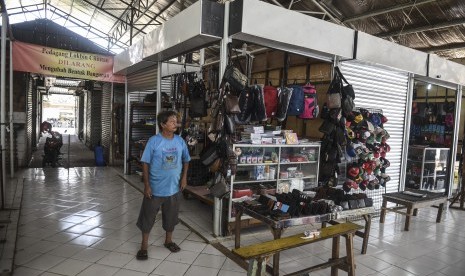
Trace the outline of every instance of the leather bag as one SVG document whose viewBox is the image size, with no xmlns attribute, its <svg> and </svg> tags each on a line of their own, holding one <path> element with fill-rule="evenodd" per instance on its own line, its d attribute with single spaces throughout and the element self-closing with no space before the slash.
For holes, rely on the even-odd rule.
<svg viewBox="0 0 465 276">
<path fill-rule="evenodd" d="M 248 79 L 239 69 L 235 67 L 231 64 L 228 64 L 226 68 L 223 77 L 224 81 L 230 84 L 233 89 L 237 91 L 241 91 L 245 89 L 247 87 Z"/>
</svg>

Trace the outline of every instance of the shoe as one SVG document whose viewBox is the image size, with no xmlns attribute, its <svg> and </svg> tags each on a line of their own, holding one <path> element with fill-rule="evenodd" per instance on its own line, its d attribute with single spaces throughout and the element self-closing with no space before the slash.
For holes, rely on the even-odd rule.
<svg viewBox="0 0 465 276">
<path fill-rule="evenodd" d="M 169 242 L 171 243 L 165 243 L 164 246 L 172 252 L 175 253 L 180 251 L 180 247 L 175 243 L 173 242 Z"/>
<path fill-rule="evenodd" d="M 148 258 L 147 250 L 142 250 L 142 249 L 138 251 L 136 257 L 137 260 L 147 260 Z"/>
</svg>

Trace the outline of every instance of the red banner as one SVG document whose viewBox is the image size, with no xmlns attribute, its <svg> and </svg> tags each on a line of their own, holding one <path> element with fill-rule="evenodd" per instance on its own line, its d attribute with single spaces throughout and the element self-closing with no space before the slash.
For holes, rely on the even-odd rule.
<svg viewBox="0 0 465 276">
<path fill-rule="evenodd" d="M 123 83 L 125 82 L 125 76 L 113 74 L 113 57 L 96 54 L 71 51 L 14 41 L 13 44 L 13 70 L 18 71 L 37 73 L 50 76 L 58 76 L 71 78 Z"/>
</svg>

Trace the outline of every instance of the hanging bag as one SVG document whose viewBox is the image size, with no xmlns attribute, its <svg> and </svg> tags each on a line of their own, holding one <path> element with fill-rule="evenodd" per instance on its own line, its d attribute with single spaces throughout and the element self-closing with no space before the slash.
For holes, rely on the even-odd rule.
<svg viewBox="0 0 465 276">
<path fill-rule="evenodd" d="M 299 85 L 293 85 L 292 88 L 293 90 L 288 109 L 287 114 L 289 116 L 298 116 L 303 112 L 304 108 L 304 94 L 303 87 Z"/>
<path fill-rule="evenodd" d="M 309 83 L 308 83 L 303 87 L 304 97 L 304 109 L 302 113 L 299 117 L 299 118 L 304 119 L 314 119 L 318 117 L 319 113 L 318 101 L 317 100 L 318 98 L 315 87 Z"/>
<path fill-rule="evenodd" d="M 228 45 L 229 61 L 228 65 L 226 67 L 225 71 L 223 75 L 223 81 L 228 82 L 234 90 L 238 91 L 239 92 L 243 90 L 247 87 L 248 81 L 248 80 L 247 76 L 242 73 L 242 67 L 239 62 L 239 64 L 241 68 L 241 70 L 240 70 L 233 65 L 232 58 L 232 46 L 230 42 Z"/>
<path fill-rule="evenodd" d="M 278 89 L 272 86 L 271 87 L 271 82 L 270 85 L 264 87 L 263 91 L 264 91 L 265 108 L 266 112 L 266 117 L 271 118 L 276 115 L 277 110 L 278 106 Z"/>
</svg>

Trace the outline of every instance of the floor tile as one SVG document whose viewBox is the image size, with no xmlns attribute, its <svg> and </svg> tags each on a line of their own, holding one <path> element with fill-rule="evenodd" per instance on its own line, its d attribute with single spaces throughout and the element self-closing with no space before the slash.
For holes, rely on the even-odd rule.
<svg viewBox="0 0 465 276">
<path fill-rule="evenodd" d="M 242 276 L 246 275 L 246 272 L 240 272 L 225 270 L 221 270 L 218 272 L 218 276 Z"/>
<path fill-rule="evenodd" d="M 76 275 L 81 272 L 85 269 L 93 264 L 93 263 L 76 260 L 72 259 L 68 259 L 64 261 L 48 270 L 50 272 L 56 273 L 62 275 L 68 275 L 72 276 Z"/>
<path fill-rule="evenodd" d="M 149 275 L 148 273 L 140 272 L 137 271 L 124 269 L 120 269 L 114 276 L 145 276 Z"/>
<path fill-rule="evenodd" d="M 101 238 L 92 236 L 84 235 L 82 235 L 78 237 L 68 242 L 68 243 L 73 244 L 85 246 L 90 246 L 101 240 Z"/>
<path fill-rule="evenodd" d="M 29 262 L 24 264 L 24 266 L 35 269 L 45 271 L 61 262 L 65 260 L 67 258 L 62 257 L 45 254 L 44 254 L 36 258 Z"/>
<path fill-rule="evenodd" d="M 158 265 L 162 262 L 162 260 L 154 259 L 150 258 L 146 260 L 141 261 L 134 258 L 134 259 L 124 266 L 124 268 L 131 270 L 139 271 L 142 272 L 149 273 L 153 272 Z"/>
<path fill-rule="evenodd" d="M 136 257 L 133 255 L 116 252 L 111 252 L 105 256 L 97 262 L 97 263 L 109 266 L 112 266 L 121 268 L 125 266 L 130 261 Z"/>
<path fill-rule="evenodd" d="M 195 260 L 192 265 L 207 267 L 221 269 L 226 259 L 226 257 L 222 256 L 205 254 L 201 253 Z"/>
<path fill-rule="evenodd" d="M 14 268 L 14 276 L 34 276 L 39 275 L 45 271 L 30 268 L 21 266 L 23 267 Z"/>
<path fill-rule="evenodd" d="M 181 250 L 181 251 L 174 253 L 172 253 L 168 256 L 166 258 L 167 261 L 177 262 L 181 263 L 192 264 L 197 257 L 200 253 L 196 252 L 186 251 Z"/>
<path fill-rule="evenodd" d="M 102 258 L 110 253 L 109 251 L 91 248 L 86 248 L 71 257 L 71 258 L 83 261 L 93 262 L 97 262 L 98 261 Z"/>
<path fill-rule="evenodd" d="M 219 270 L 219 269 L 212 268 L 208 267 L 199 266 L 191 265 L 184 275 L 187 276 L 215 276 L 218 274 Z"/>
<path fill-rule="evenodd" d="M 200 242 L 188 240 L 185 240 L 179 244 L 179 247 L 183 250 L 191 251 L 201 253 L 207 244 L 204 242 Z"/>
<path fill-rule="evenodd" d="M 179 276 L 184 275 L 190 266 L 189 264 L 185 264 L 177 262 L 165 261 L 163 261 L 153 272 L 152 274 L 158 275 L 175 276 Z"/>
<path fill-rule="evenodd" d="M 65 245 L 62 245 L 49 252 L 48 253 L 48 254 L 62 257 L 66 257 L 68 258 L 76 254 L 86 248 L 83 246 L 67 244 L 63 244 Z"/>
<path fill-rule="evenodd" d="M 88 267 L 77 275 L 80 276 L 111 276 L 115 274 L 119 269 L 120 268 L 97 264 L 92 264 L 92 265 Z"/>
</svg>

